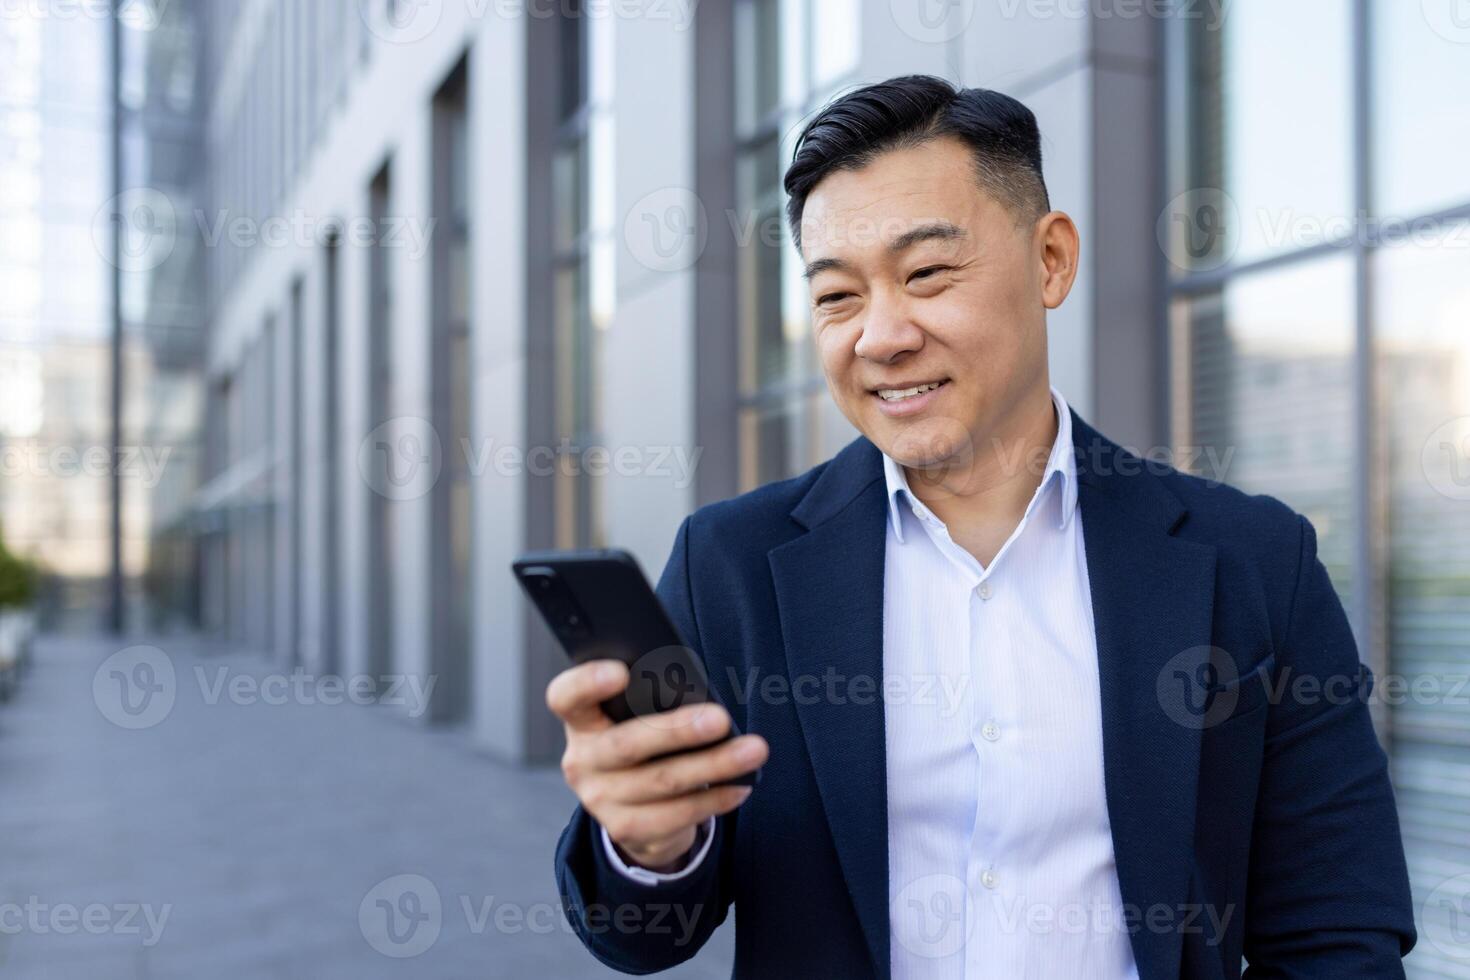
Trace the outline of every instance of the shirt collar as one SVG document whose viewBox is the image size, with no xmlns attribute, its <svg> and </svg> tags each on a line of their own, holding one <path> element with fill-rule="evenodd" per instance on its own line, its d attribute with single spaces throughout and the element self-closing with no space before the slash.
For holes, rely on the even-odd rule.
<svg viewBox="0 0 1470 980">
<path fill-rule="evenodd" d="M 1076 508 L 1077 493 L 1075 455 L 1072 451 L 1072 427 L 1069 407 L 1064 397 L 1054 386 L 1050 390 L 1058 421 L 1058 431 L 1044 470 L 1037 496 L 1042 497 L 1053 482 L 1060 483 L 1060 508 L 1057 518 L 1057 528 L 1065 528 Z M 921 516 L 929 513 L 927 509 L 910 490 L 903 467 L 885 453 L 882 457 L 887 494 L 889 521 L 897 539 L 901 544 L 903 539 L 900 503 L 907 497 L 907 505 Z"/>
</svg>

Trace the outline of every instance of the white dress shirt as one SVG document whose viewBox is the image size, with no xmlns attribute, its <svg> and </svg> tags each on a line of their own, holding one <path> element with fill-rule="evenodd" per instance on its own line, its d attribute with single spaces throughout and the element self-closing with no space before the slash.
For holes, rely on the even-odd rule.
<svg viewBox="0 0 1470 980">
<path fill-rule="evenodd" d="M 904 676 L 907 690 L 921 692 L 931 677 L 936 697 L 885 700 L 891 961 L 894 980 L 917 977 L 1011 980 L 1137 980 L 1118 886 L 1104 789 L 1101 711 L 1097 656 L 1068 405 L 1053 388 L 1059 430 L 1037 489 L 1019 523 L 987 568 L 952 540 L 944 524 L 911 493 L 902 466 L 884 456 L 889 507 L 884 588 L 884 678 Z"/>
<path fill-rule="evenodd" d="M 1137 980 L 1117 879 L 1104 788 L 1099 676 L 1068 405 L 1052 388 L 1059 430 L 1039 485 L 1022 518 L 987 568 L 951 539 L 945 525 L 911 493 L 902 466 L 884 455 L 888 503 L 883 604 L 883 655 L 892 977 L 1012 980 Z M 691 873 L 705 858 L 708 844 L 675 876 L 627 867 L 602 832 L 610 863 L 632 879 L 650 884 Z"/>
</svg>

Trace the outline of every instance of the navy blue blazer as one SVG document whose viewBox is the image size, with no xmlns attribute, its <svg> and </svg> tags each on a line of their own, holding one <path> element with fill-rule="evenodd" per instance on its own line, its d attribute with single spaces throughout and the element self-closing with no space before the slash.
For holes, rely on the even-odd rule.
<svg viewBox="0 0 1470 980">
<path fill-rule="evenodd" d="M 1402 978 L 1401 958 L 1415 942 L 1411 900 L 1393 794 L 1365 700 L 1372 682 L 1317 552 L 1311 523 L 1271 496 L 1253 496 L 1143 460 L 1098 434 L 1073 412 L 1072 425 L 1100 672 L 1106 796 L 1120 889 L 1141 980 L 1239 978 L 1245 956 L 1250 978 Z M 767 697 L 750 678 L 871 678 L 881 692 L 886 499 L 880 452 L 863 437 L 807 474 L 702 508 L 684 521 L 657 590 L 685 638 L 705 661 L 713 688 L 744 731 L 760 733 L 771 746 L 762 781 L 740 809 L 718 820 L 711 852 L 694 874 L 653 887 L 626 880 L 607 864 L 596 822 L 579 807 L 561 836 L 554 863 L 566 915 L 587 948 L 603 963 L 632 974 L 659 971 L 692 957 L 735 905 L 735 977 L 889 977 L 890 961 L 884 714 L 881 696 Z"/>
</svg>

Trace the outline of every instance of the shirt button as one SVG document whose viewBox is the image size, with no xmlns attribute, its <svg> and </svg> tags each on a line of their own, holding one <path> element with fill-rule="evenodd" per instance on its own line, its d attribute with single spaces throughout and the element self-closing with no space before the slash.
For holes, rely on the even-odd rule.
<svg viewBox="0 0 1470 980">
<path fill-rule="evenodd" d="M 993 721 L 988 721 L 983 725 L 981 733 L 984 738 L 989 741 L 994 742 L 998 740 L 1001 733 L 998 725 Z"/>
<path fill-rule="evenodd" d="M 997 878 L 991 869 L 986 869 L 981 876 L 981 882 L 984 887 L 988 889 L 994 889 L 997 884 Z"/>
<path fill-rule="evenodd" d="M 988 580 L 981 582 L 977 588 L 977 593 L 982 600 L 988 600 L 992 595 L 992 589 Z"/>
</svg>

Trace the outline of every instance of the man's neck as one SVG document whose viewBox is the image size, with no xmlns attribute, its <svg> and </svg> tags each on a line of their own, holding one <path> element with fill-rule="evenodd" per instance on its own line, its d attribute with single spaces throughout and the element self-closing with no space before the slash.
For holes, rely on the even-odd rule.
<svg viewBox="0 0 1470 980">
<path fill-rule="evenodd" d="M 1041 387 L 1040 392 L 1013 411 L 962 460 L 948 461 L 939 468 L 916 470 L 905 466 L 905 476 L 914 495 L 945 523 L 951 538 L 987 568 L 1022 518 L 1040 483 L 1059 431 L 1059 422 L 1049 387 Z"/>
</svg>

